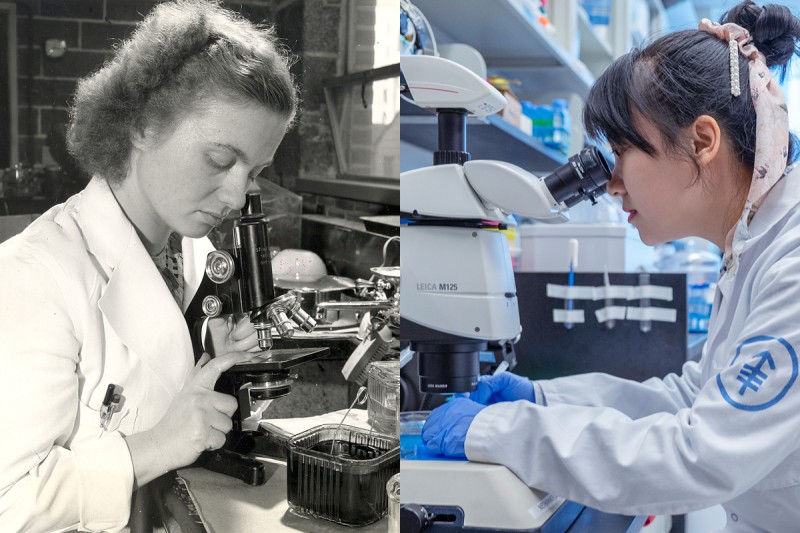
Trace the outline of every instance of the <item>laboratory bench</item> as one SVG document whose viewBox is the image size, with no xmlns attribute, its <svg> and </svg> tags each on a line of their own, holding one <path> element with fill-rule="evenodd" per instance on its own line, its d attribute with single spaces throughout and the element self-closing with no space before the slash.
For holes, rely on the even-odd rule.
<svg viewBox="0 0 800 533">
<path fill-rule="evenodd" d="M 611 514 L 586 507 L 581 513 L 565 533 L 595 533 L 599 532 L 610 533 L 638 533 L 643 526 L 647 518 L 646 516 L 631 516 Z"/>
<path fill-rule="evenodd" d="M 312 417 L 285 419 L 269 419 L 262 422 L 263 438 L 258 439 L 252 453 L 247 455 L 263 464 L 266 482 L 255 486 L 244 483 L 241 478 L 225 475 L 194 464 L 157 479 L 153 494 L 157 505 L 154 513 L 158 524 L 165 525 L 155 533 L 250 533 L 254 531 L 296 531 L 320 533 L 350 532 L 355 533 L 387 532 L 388 518 L 384 516 L 375 522 L 359 527 L 350 527 L 327 520 L 299 514 L 290 509 L 287 497 L 288 473 L 286 458 L 289 437 L 323 425 L 341 421 L 348 410 L 344 409 Z M 348 507 L 360 502 L 369 505 L 364 493 L 348 492 L 346 479 L 342 477 L 342 491 L 350 497 L 341 501 L 341 510 L 354 523 L 361 523 L 374 516 L 373 511 Z M 346 425 L 365 430 L 371 427 L 366 409 L 353 408 L 347 418 Z M 320 470 L 306 471 L 300 474 L 306 481 L 309 476 L 324 475 Z M 376 465 L 368 466 L 364 464 L 358 467 L 371 472 Z M 364 487 L 374 488 L 373 483 L 358 485 Z M 379 483 L 381 491 L 385 491 L 385 482 Z M 135 529 L 131 527 L 131 533 L 138 533 Z M 341 472 L 348 472 L 343 466 Z"/>
<path fill-rule="evenodd" d="M 179 497 L 183 505 L 178 509 L 170 505 L 176 523 L 183 524 L 199 514 L 205 527 L 181 527 L 175 531 L 167 527 L 168 533 L 198 533 L 202 532 L 249 533 L 256 531 L 292 531 L 322 533 L 348 532 L 385 533 L 388 529 L 388 520 L 386 516 L 376 522 L 362 527 L 354 528 L 342 525 L 326 520 L 298 515 L 291 511 L 287 499 L 287 467 L 284 461 L 271 458 L 259 458 L 271 475 L 264 485 L 250 486 L 235 478 L 198 467 L 181 469 L 177 472 L 187 487 L 191 502 L 187 501 L 186 495 Z"/>
<path fill-rule="evenodd" d="M 638 533 L 642 528 L 647 518 L 646 516 L 630 516 L 606 513 L 589 507 L 584 507 L 575 519 L 571 519 L 574 514 L 562 515 L 557 514 L 550 518 L 541 528 L 542 533 Z M 435 531 L 460 531 L 457 527 L 444 527 L 435 527 Z M 416 530 L 416 526 L 412 525 L 409 530 Z M 408 528 L 409 524 L 404 522 L 404 525 Z M 504 528 L 502 531 L 511 531 Z M 480 531 L 489 531 L 485 529 Z"/>
<path fill-rule="evenodd" d="M 261 458 L 268 470 L 274 472 L 265 485 L 255 487 L 249 486 L 236 479 L 201 468 L 186 468 L 178 472 L 188 487 L 199 514 L 203 519 L 209 532 L 222 531 L 229 533 L 247 533 L 260 530 L 277 531 L 296 531 L 322 533 L 346 532 L 383 533 L 388 530 L 388 516 L 374 523 L 358 528 L 352 528 L 321 519 L 300 516 L 290 511 L 286 497 L 286 462 L 270 458 Z M 628 516 L 607 513 L 586 507 L 564 533 L 638 533 L 646 520 L 646 516 Z"/>
</svg>

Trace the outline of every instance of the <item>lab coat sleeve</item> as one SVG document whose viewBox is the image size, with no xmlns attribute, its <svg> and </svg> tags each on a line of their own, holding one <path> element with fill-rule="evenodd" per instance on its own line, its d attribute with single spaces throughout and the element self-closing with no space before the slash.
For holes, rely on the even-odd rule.
<svg viewBox="0 0 800 533">
<path fill-rule="evenodd" d="M 68 446 L 80 411 L 78 398 L 80 347 L 69 301 L 70 296 L 51 274 L 55 264 L 46 266 L 23 246 L 4 247 L 0 254 L 0 348 L 0 457 L 0 531 L 50 531 L 78 526 L 89 531 L 118 531 L 128 523 L 133 482 L 133 469 L 127 445 L 119 433 L 109 432 L 99 438 Z"/>
<path fill-rule="evenodd" d="M 635 419 L 613 408 L 566 405 L 542 406 L 522 401 L 491 405 L 477 415 L 468 431 L 465 448 L 469 460 L 506 465 L 527 485 L 609 512 L 632 514 L 677 514 L 727 501 L 754 487 L 770 473 L 769 484 L 798 482 L 779 466 L 797 448 L 800 435 L 800 390 L 796 350 L 800 347 L 800 330 L 796 317 L 800 293 L 800 258 L 784 258 L 768 269 L 755 287 L 745 329 L 730 332 L 738 338 L 733 353 L 720 354 L 713 359 L 731 362 L 704 383 L 692 405 L 674 412 L 656 413 Z M 758 368 L 764 373 L 760 379 L 752 379 Z"/>
<path fill-rule="evenodd" d="M 656 377 L 640 382 L 600 373 L 583 374 L 548 380 L 539 380 L 535 382 L 541 392 L 537 397 L 537 403 L 549 405 L 565 404 L 587 406 L 611 407 L 633 418 L 638 418 L 660 412 L 674 413 L 691 405 L 700 391 L 701 366 L 695 362 L 688 362 L 683 365 L 681 375 L 672 373 L 663 378 Z"/>
</svg>

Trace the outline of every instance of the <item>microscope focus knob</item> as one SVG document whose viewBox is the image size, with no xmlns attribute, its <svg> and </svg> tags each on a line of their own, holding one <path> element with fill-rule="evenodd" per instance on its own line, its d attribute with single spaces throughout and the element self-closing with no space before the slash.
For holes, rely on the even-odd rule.
<svg viewBox="0 0 800 533">
<path fill-rule="evenodd" d="M 223 306 L 222 302 L 217 296 L 213 295 L 208 295 L 203 299 L 202 304 L 202 309 L 205 315 L 209 317 L 215 317 L 221 314 Z"/>
<path fill-rule="evenodd" d="M 418 533 L 424 530 L 430 524 L 430 515 L 423 506 L 414 504 L 403 504 L 400 510 L 400 529 L 401 533 Z"/>
<path fill-rule="evenodd" d="M 235 272 L 235 263 L 233 257 L 227 252 L 223 250 L 216 250 L 209 253 L 207 257 L 205 272 L 211 281 L 217 284 L 225 283 L 231 279 Z"/>
</svg>

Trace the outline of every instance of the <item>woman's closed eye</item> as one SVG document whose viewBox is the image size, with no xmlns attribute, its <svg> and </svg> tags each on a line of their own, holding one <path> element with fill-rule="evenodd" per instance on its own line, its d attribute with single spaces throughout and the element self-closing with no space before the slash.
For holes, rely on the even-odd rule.
<svg viewBox="0 0 800 533">
<path fill-rule="evenodd" d="M 212 167 L 218 170 L 226 170 L 232 167 L 235 163 L 235 159 L 225 158 L 219 156 L 207 155 L 206 158 L 208 164 Z"/>
</svg>

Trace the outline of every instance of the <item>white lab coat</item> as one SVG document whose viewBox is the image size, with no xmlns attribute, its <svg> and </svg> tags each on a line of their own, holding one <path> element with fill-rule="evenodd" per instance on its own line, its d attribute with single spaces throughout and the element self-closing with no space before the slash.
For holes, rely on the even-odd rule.
<svg viewBox="0 0 800 533">
<path fill-rule="evenodd" d="M 629 514 L 678 514 L 722 503 L 728 516 L 726 532 L 767 531 L 777 533 L 800 531 L 800 389 L 797 352 L 800 346 L 800 171 L 796 168 L 776 184 L 750 224 L 751 238 L 747 240 L 736 275 L 724 274 L 719 283 L 709 333 L 700 363 L 686 362 L 680 376 L 674 374 L 638 383 L 601 374 L 588 374 L 535 382 L 541 406 L 525 401 L 495 404 L 478 413 L 468 432 L 465 447 L 469 460 L 504 464 L 529 485 L 605 511 Z"/>
<path fill-rule="evenodd" d="M 105 181 L 95 177 L 81 193 L 47 211 L 23 232 L 0 246 L 0 449 L 0 531 L 52 531 L 79 528 L 94 531 L 119 531 L 128 523 L 133 483 L 133 470 L 129 451 L 122 436 L 152 428 L 161 418 L 194 365 L 192 345 L 184 317 L 129 220 L 125 216 Z M 183 239 L 186 303 L 190 302 L 201 280 L 206 255 L 212 248 L 208 239 Z M 109 383 L 123 386 L 124 401 L 108 432 L 101 433 L 99 410 Z"/>
</svg>

